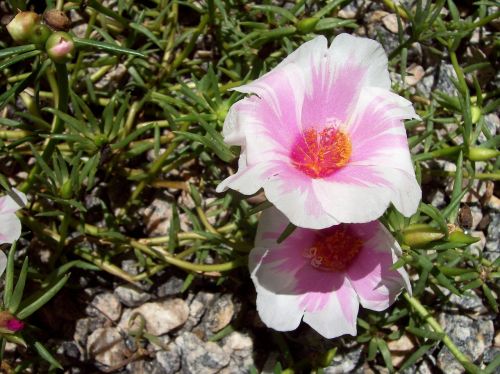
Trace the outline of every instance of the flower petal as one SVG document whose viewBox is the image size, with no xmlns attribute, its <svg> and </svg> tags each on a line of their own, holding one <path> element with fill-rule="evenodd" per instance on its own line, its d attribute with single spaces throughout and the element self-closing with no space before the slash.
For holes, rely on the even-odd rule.
<svg viewBox="0 0 500 374">
<path fill-rule="evenodd" d="M 303 311 L 300 307 L 300 296 L 296 295 L 282 294 L 277 294 L 267 290 L 256 283 L 255 285 L 257 292 L 257 299 L 256 303 L 258 312 L 261 319 L 265 325 L 278 331 L 290 331 L 296 329 L 299 325 L 303 315 Z"/>
<path fill-rule="evenodd" d="M 334 338 L 345 334 L 349 334 L 355 336 L 357 331 L 356 326 L 356 318 L 358 313 L 359 305 L 358 299 L 356 293 L 348 281 L 342 273 L 335 273 L 338 275 L 340 284 L 337 290 L 331 293 L 327 302 L 323 308 L 312 312 L 305 311 L 303 320 L 324 337 L 328 339 Z"/>
<path fill-rule="evenodd" d="M 371 221 L 381 216 L 389 205 L 392 196 L 392 192 L 386 181 L 380 178 L 376 175 L 366 175 L 361 178 L 348 171 L 354 168 L 346 169 L 343 176 L 339 173 L 327 179 L 316 179 L 312 181 L 314 191 L 323 208 L 334 223 L 332 224 L 347 223 L 357 223 Z"/>
<path fill-rule="evenodd" d="M 265 79 L 260 79 L 249 84 L 258 96 L 252 96 L 245 98 L 233 105 L 225 121 L 223 132 L 225 141 L 234 145 L 245 145 L 248 152 L 249 164 L 268 158 L 267 151 L 274 151 L 281 146 L 287 154 L 290 146 L 301 131 L 300 113 L 302 109 L 305 81 L 303 71 L 294 64 L 288 64 L 281 68 L 277 68 L 267 74 Z"/>
<path fill-rule="evenodd" d="M 309 63 L 318 63 L 327 51 L 328 47 L 327 40 L 324 36 L 318 36 L 313 39 L 303 44 L 282 61 L 272 70 L 254 81 L 239 87 L 233 89 L 243 93 L 253 93 L 261 96 L 265 92 L 266 88 L 273 79 L 274 72 L 284 68 L 291 64 L 295 65 L 301 68 L 305 71 L 309 71 Z"/>
<path fill-rule="evenodd" d="M 396 254 L 401 253 L 401 249 L 397 242 L 381 223 L 376 222 L 377 228 L 376 232 L 364 245 L 358 256 L 347 271 L 347 275 L 359 298 L 362 306 L 369 309 L 377 311 L 385 310 L 392 304 L 403 289 L 411 290 L 407 273 L 402 267 L 396 271 L 390 268 L 397 260 Z M 363 226 L 372 225 L 376 223 L 370 223 L 366 225 L 356 225 L 358 230 L 362 232 L 364 230 Z"/>
<path fill-rule="evenodd" d="M 391 85 L 388 69 L 388 61 L 387 56 L 381 44 L 374 40 L 366 38 L 358 37 L 344 33 L 336 36 L 330 47 L 329 51 L 336 65 L 341 67 L 348 68 L 351 66 L 358 66 L 368 69 L 363 76 L 363 86 L 379 87 L 388 90 L 390 89 Z"/>
<path fill-rule="evenodd" d="M 243 154 L 240 158 L 240 166 L 237 172 L 227 178 L 218 185 L 215 192 L 222 192 L 230 188 L 243 194 L 247 195 L 251 195 L 257 192 L 262 187 L 266 180 L 270 178 L 272 174 L 271 175 L 270 169 L 272 169 L 273 165 L 272 163 L 260 163 L 253 166 L 244 166 L 246 161 Z"/>
<path fill-rule="evenodd" d="M 27 203 L 27 199 L 26 195 L 22 192 L 18 191 L 17 189 L 13 189 L 11 193 L 0 197 L 0 214 L 13 213 L 25 206 Z M 17 199 L 15 201 L 10 195 L 16 195 Z M 20 205 L 21 203 L 22 201 L 22 205 Z"/>
<path fill-rule="evenodd" d="M 6 268 L 7 264 L 7 258 L 6 254 L 2 251 L 0 249 L 0 276 L 3 275 L 4 272 Z"/>
<path fill-rule="evenodd" d="M 406 136 L 406 133 L 402 119 L 419 118 L 409 101 L 393 93 L 377 88 L 370 87 L 362 89 L 357 105 L 351 116 L 347 129 L 352 145 L 352 152 L 350 163 L 358 165 L 384 166 L 386 168 L 397 168 L 409 173 L 414 174 Z M 395 158 L 393 152 L 398 152 Z"/>
<path fill-rule="evenodd" d="M 9 213 L 5 214 L 0 214 L 0 244 L 9 243 L 16 241 L 20 237 L 21 233 L 21 224 L 19 218 L 13 213 Z"/>
<path fill-rule="evenodd" d="M 323 207 L 321 202 L 313 189 L 313 180 L 311 179 L 288 163 L 278 163 L 274 169 L 273 176 L 265 183 L 264 188 L 267 199 L 271 202 L 295 225 L 299 227 L 316 229 L 328 227 L 337 223 L 336 219 L 328 215 Z"/>
<path fill-rule="evenodd" d="M 302 118 L 303 127 L 320 127 L 343 124 L 348 120 L 349 114 L 354 108 L 361 89 L 366 86 L 372 86 L 390 89 L 390 81 L 387 66 L 387 58 L 382 47 L 378 42 L 369 39 L 356 37 L 346 34 L 341 34 L 334 39 L 329 49 L 318 59 L 311 58 L 303 67 L 306 72 L 306 94 L 303 105 Z"/>
<path fill-rule="evenodd" d="M 304 267 L 309 267 L 309 263 L 303 255 L 304 250 L 312 245 L 315 237 L 315 233 L 308 230 L 297 228 L 290 236 L 280 243 L 276 242 L 277 237 L 286 227 L 285 225 L 279 233 L 273 232 L 267 242 L 269 250 L 260 256 L 258 268 L 253 271 L 254 281 L 259 283 L 263 288 L 275 293 L 288 294 L 294 294 L 301 293 L 301 287 L 303 280 L 297 273 L 301 271 Z M 251 253 L 249 263 L 250 268 L 257 261 L 254 256 L 259 256 L 259 250 L 255 249 Z M 266 238 L 268 233 L 265 233 L 263 237 Z M 259 223 L 260 228 L 263 225 Z"/>
<path fill-rule="evenodd" d="M 274 207 L 270 207 L 263 212 L 260 217 L 255 239 L 255 247 L 265 247 L 269 248 L 277 246 L 277 241 L 280 236 L 288 225 L 290 221 L 281 212 Z"/>
<path fill-rule="evenodd" d="M 260 247 L 253 249 L 249 257 L 249 266 L 252 280 L 256 289 L 257 295 L 257 310 L 262 321 L 269 327 L 279 331 L 289 331 L 297 328 L 302 318 L 303 311 L 300 307 L 300 299 L 298 295 L 288 294 L 282 294 L 269 290 L 262 286 L 256 274 L 260 267 L 260 263 L 267 253 L 265 248 Z M 281 281 L 278 276 L 277 281 Z"/>
</svg>

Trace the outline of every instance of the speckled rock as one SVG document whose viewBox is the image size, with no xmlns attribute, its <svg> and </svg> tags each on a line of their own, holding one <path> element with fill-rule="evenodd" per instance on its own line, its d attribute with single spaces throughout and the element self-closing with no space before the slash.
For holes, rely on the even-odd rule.
<svg viewBox="0 0 500 374">
<path fill-rule="evenodd" d="M 217 373 L 229 364 L 230 356 L 219 346 L 215 343 L 211 342 L 202 342 L 195 334 L 188 332 L 184 332 L 183 334 L 176 338 L 175 342 L 181 351 L 181 372 L 186 374 L 197 373 L 201 373 L 208 374 Z"/>
<path fill-rule="evenodd" d="M 87 343 L 87 355 L 100 364 L 108 366 L 115 366 L 121 364 L 128 356 L 128 350 L 125 344 L 125 342 L 118 329 L 113 327 L 107 327 L 103 328 L 100 328 L 92 332 L 88 338 Z"/>
<path fill-rule="evenodd" d="M 131 307 L 135 307 L 140 305 L 148 301 L 151 297 L 151 295 L 145 292 L 138 288 L 131 285 L 123 285 L 117 287 L 114 292 L 122 303 L 126 306 Z"/>
<path fill-rule="evenodd" d="M 120 327 L 126 330 L 131 329 L 137 329 L 139 325 L 139 319 L 138 317 L 131 321 L 131 318 L 139 314 L 144 320 L 146 330 L 152 335 L 159 336 L 167 333 L 181 326 L 187 321 L 189 313 L 189 309 L 185 301 L 181 299 L 166 300 L 168 301 L 146 303 L 137 308 L 131 310 L 129 309 L 124 312 L 119 324 Z"/>
<path fill-rule="evenodd" d="M 79 344 L 82 348 L 86 347 L 87 339 L 90 334 L 97 329 L 101 327 L 106 323 L 106 319 L 102 316 L 87 318 L 78 319 L 76 323 L 73 338 L 77 344 Z"/>
<path fill-rule="evenodd" d="M 459 296 L 454 294 L 450 295 L 449 304 L 446 305 L 446 309 L 450 311 L 462 310 L 470 313 L 479 314 L 486 313 L 487 309 L 484 305 L 481 299 L 474 291 L 470 290 L 465 292 L 462 296 Z"/>
<path fill-rule="evenodd" d="M 198 324 L 206 311 L 207 307 L 211 304 L 215 297 L 215 295 L 211 293 L 206 292 L 198 292 L 191 302 L 189 306 L 190 311 L 189 312 L 189 317 L 186 328 L 190 329 Z"/>
<path fill-rule="evenodd" d="M 95 296 L 90 305 L 87 309 L 87 314 L 90 316 L 97 316 L 99 313 L 112 321 L 116 321 L 120 318 L 122 309 L 119 298 L 114 294 L 110 292 L 105 292 Z"/>
<path fill-rule="evenodd" d="M 252 366 L 254 366 L 253 353 L 253 339 L 248 335 L 235 331 L 226 337 L 224 340 L 223 350 L 227 352 L 230 357 L 229 365 L 220 372 L 222 374 L 238 374 L 249 373 Z"/>
<path fill-rule="evenodd" d="M 168 350 L 164 350 L 156 352 L 156 360 L 163 369 L 165 374 L 173 374 L 178 372 L 181 366 L 180 349 L 173 343 L 168 345 Z"/>
<path fill-rule="evenodd" d="M 234 303 L 232 302 L 231 295 L 222 295 L 221 297 L 216 299 L 208 311 L 205 315 L 203 319 L 206 326 L 210 331 L 214 333 L 219 331 L 228 325 L 231 321 L 233 317 L 234 313 Z"/>
<path fill-rule="evenodd" d="M 336 354 L 330 366 L 324 368 L 324 374 L 340 374 L 352 372 L 356 367 L 362 364 L 363 346 L 356 346 L 346 352 L 340 352 Z"/>
<path fill-rule="evenodd" d="M 475 320 L 466 316 L 453 314 L 441 313 L 439 316 L 439 322 L 444 328 L 446 332 L 461 351 L 468 356 L 474 361 L 478 360 L 487 348 L 491 346 L 493 340 L 494 328 L 492 321 L 479 319 Z M 463 368 L 450 352 L 447 347 L 443 347 L 438 354 L 437 359 L 437 366 L 448 374 L 457 374 L 465 372 Z"/>
<path fill-rule="evenodd" d="M 490 214 L 491 220 L 488 226 L 485 249 L 485 255 L 489 260 L 493 261 L 500 256 L 500 213 Z"/>
<path fill-rule="evenodd" d="M 392 363 L 393 367 L 397 367 L 400 365 L 413 353 L 415 345 L 413 341 L 404 333 L 400 338 L 396 340 L 392 340 L 388 342 L 388 347 L 391 353 Z"/>
<path fill-rule="evenodd" d="M 168 281 L 158 287 L 156 292 L 158 296 L 158 297 L 162 298 L 170 296 L 173 296 L 181 293 L 184 282 L 184 280 L 180 278 L 174 276 L 170 276 L 172 277 L 169 277 Z"/>
</svg>

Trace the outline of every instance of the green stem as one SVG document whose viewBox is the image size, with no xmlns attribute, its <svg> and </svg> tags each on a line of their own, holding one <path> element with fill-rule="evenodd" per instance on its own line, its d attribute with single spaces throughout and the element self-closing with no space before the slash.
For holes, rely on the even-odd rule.
<svg viewBox="0 0 500 374">
<path fill-rule="evenodd" d="M 442 340 L 445 345 L 453 355 L 468 372 L 473 373 L 479 373 L 482 371 L 478 367 L 471 362 L 468 357 L 463 354 L 457 347 L 451 339 L 445 332 L 441 326 L 438 322 L 430 313 L 420 302 L 419 300 L 411 296 L 406 292 L 402 295 L 407 301 L 420 316 L 424 320 L 431 326 L 434 331 L 440 334 L 444 334 Z"/>
<path fill-rule="evenodd" d="M 58 92 L 53 94 L 57 99 L 57 109 L 61 112 L 66 113 L 68 108 L 69 93 L 68 76 L 67 68 L 65 64 L 61 64 L 55 63 L 57 88 Z M 33 184 L 40 171 L 40 167 L 38 162 L 31 170 L 26 181 L 18 188 L 23 192 L 27 192 Z M 56 146 L 57 140 L 50 138 L 45 142 L 45 148 L 42 154 L 43 160 L 47 162 L 49 161 Z M 53 135 L 61 133 L 64 127 L 64 121 L 57 116 L 55 116 L 51 133 Z"/>
<path fill-rule="evenodd" d="M 465 172 L 463 174 L 463 178 L 471 178 L 481 180 L 486 180 L 499 181 L 500 179 L 500 174 L 499 170 L 491 173 L 476 173 L 472 176 Z M 456 175 L 456 172 L 452 171 L 435 170 L 423 169 L 423 172 L 434 176 L 453 177 Z"/>
<path fill-rule="evenodd" d="M 463 95 L 465 95 L 466 89 L 467 91 L 467 86 L 463 72 L 458 62 L 458 60 L 455 51 L 450 51 L 450 59 L 452 63 L 452 65 L 457 75 L 459 85 Z"/>
<path fill-rule="evenodd" d="M 153 253 L 155 257 L 159 258 L 169 264 L 189 271 L 200 272 L 219 272 L 232 270 L 241 266 L 246 263 L 246 258 L 242 257 L 235 260 L 224 263 L 216 264 L 197 264 L 182 260 L 180 258 L 172 256 L 169 252 L 163 251 L 155 251 L 147 246 L 134 240 L 133 239 L 130 243 L 133 247 L 149 255 Z"/>
<path fill-rule="evenodd" d="M 443 148 L 430 152 L 419 154 L 414 156 L 413 159 L 415 161 L 421 161 L 438 158 L 444 157 L 448 157 L 456 154 L 464 147 L 460 146 L 449 146 L 451 147 L 447 147 Z"/>
</svg>

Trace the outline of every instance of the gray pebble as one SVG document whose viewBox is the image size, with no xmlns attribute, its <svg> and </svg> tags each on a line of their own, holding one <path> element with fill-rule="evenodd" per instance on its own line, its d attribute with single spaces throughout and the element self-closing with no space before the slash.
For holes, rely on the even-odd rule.
<svg viewBox="0 0 500 374">
<path fill-rule="evenodd" d="M 203 342 L 194 334 L 189 332 L 185 332 L 175 340 L 176 345 L 179 347 L 182 353 L 182 365 L 181 372 L 186 374 L 195 373 L 204 373 L 209 374 L 218 372 L 229 364 L 230 356 L 219 346 L 215 343 L 211 342 Z"/>
<path fill-rule="evenodd" d="M 493 340 L 494 330 L 493 322 L 489 320 L 483 320 L 481 319 L 475 320 L 466 316 L 453 314 L 441 313 L 439 316 L 439 322 L 444 327 L 445 331 L 460 350 L 474 361 L 478 360 L 487 348 L 491 346 Z M 448 374 L 460 374 L 465 371 L 460 363 L 454 357 L 450 352 L 447 347 L 443 347 L 437 357 L 437 366 Z"/>
<path fill-rule="evenodd" d="M 129 307 L 135 307 L 140 305 L 148 301 L 151 297 L 151 295 L 145 292 L 138 288 L 131 285 L 123 285 L 118 287 L 113 291 L 118 297 L 122 304 Z"/>
</svg>

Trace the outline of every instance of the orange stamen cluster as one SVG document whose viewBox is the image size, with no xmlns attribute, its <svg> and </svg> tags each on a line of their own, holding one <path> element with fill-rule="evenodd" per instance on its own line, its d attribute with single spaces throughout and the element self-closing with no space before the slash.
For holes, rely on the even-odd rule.
<svg viewBox="0 0 500 374">
<path fill-rule="evenodd" d="M 359 253 L 363 245 L 363 241 L 347 226 L 342 224 L 328 229 L 326 234 L 317 238 L 312 247 L 305 250 L 304 257 L 310 259 L 311 266 L 320 270 L 329 271 L 343 271 L 347 269 Z"/>
<path fill-rule="evenodd" d="M 318 178 L 325 177 L 332 174 L 336 170 L 346 165 L 351 155 L 352 150 L 352 146 L 348 135 L 336 128 L 332 127 L 328 127 L 320 131 L 314 128 L 307 129 L 303 132 L 302 136 L 298 138 L 292 148 L 290 156 L 292 163 L 296 168 L 312 178 Z"/>
</svg>

